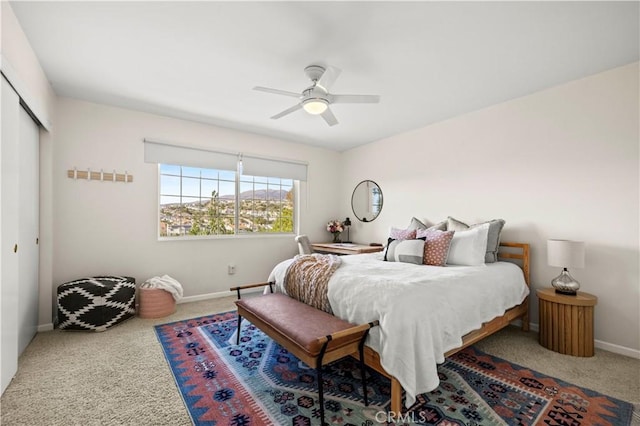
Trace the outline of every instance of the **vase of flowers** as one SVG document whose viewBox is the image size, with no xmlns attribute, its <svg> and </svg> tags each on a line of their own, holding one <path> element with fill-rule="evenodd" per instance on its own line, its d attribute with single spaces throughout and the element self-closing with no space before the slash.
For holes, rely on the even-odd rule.
<svg viewBox="0 0 640 426">
<path fill-rule="evenodd" d="M 343 226 L 341 222 L 337 220 L 333 220 L 327 223 L 327 231 L 331 233 L 333 237 L 332 243 L 337 243 L 341 242 L 340 237 L 340 233 L 344 230 Z"/>
</svg>

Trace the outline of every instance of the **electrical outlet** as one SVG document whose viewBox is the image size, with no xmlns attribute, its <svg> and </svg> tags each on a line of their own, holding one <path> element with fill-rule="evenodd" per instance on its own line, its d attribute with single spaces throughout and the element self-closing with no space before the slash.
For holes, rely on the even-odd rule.
<svg viewBox="0 0 640 426">
<path fill-rule="evenodd" d="M 230 275 L 235 274 L 236 270 L 236 269 L 235 265 L 229 264 L 228 267 L 228 274 Z"/>
</svg>

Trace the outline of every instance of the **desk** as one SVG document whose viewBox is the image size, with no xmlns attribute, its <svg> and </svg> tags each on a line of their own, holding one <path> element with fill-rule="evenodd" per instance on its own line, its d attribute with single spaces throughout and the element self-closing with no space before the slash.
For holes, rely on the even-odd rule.
<svg viewBox="0 0 640 426">
<path fill-rule="evenodd" d="M 373 246 L 348 243 L 312 243 L 311 247 L 315 252 L 347 255 L 356 254 L 373 253 L 382 251 L 385 248 L 381 246 Z"/>
</svg>

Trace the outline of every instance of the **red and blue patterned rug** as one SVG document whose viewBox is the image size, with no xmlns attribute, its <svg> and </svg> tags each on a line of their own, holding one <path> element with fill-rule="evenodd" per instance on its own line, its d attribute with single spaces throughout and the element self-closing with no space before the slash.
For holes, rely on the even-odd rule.
<svg viewBox="0 0 640 426">
<path fill-rule="evenodd" d="M 561 381 L 483 353 L 470 347 L 449 358 L 439 367 L 440 385 L 436 390 L 419 396 L 415 404 L 400 416 L 389 412 L 390 384 L 388 379 L 371 370 L 368 382 L 369 407 L 363 405 L 360 371 L 357 363 L 348 358 L 326 366 L 323 371 L 326 421 L 333 425 L 417 424 L 434 425 L 556 425 L 569 426 L 592 425 L 630 425 L 633 408 L 631 404 Z M 232 426 L 285 425 L 299 426 L 320 424 L 315 370 L 309 368 L 247 321 L 243 321 L 240 345 L 235 346 L 236 312 L 228 312 L 156 326 L 156 332 L 186 407 L 195 425 L 228 425 Z"/>
</svg>

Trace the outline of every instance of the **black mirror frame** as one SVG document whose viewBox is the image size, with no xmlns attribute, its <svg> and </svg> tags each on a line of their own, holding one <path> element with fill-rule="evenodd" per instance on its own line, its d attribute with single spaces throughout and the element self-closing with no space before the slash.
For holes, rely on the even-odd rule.
<svg viewBox="0 0 640 426">
<path fill-rule="evenodd" d="M 371 222 L 375 220 L 379 216 L 383 206 L 384 202 L 384 197 L 381 189 L 379 185 L 375 181 L 367 179 L 362 181 L 357 184 L 352 193 L 351 202 L 352 210 L 356 218 L 362 222 Z M 369 219 L 365 217 L 361 218 L 359 214 L 355 211 L 354 204 L 354 196 L 359 187 L 363 184 L 368 182 L 374 184 L 378 188 L 380 195 L 380 208 L 377 213 L 373 218 Z"/>
</svg>

